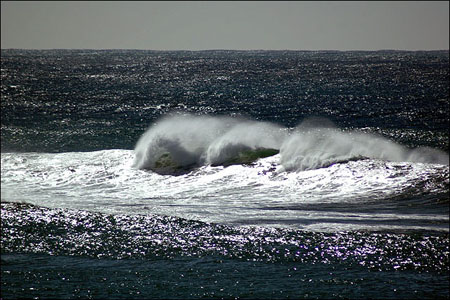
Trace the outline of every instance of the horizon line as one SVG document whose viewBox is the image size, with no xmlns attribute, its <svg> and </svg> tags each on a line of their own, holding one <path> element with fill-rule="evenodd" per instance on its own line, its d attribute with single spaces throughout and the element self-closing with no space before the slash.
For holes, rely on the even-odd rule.
<svg viewBox="0 0 450 300">
<path fill-rule="evenodd" d="M 177 52 L 191 52 L 214 51 L 268 51 L 272 51 L 311 52 L 376 52 L 390 51 L 407 52 L 413 52 L 436 51 L 450 51 L 450 49 L 413 49 L 370 49 L 372 50 L 364 49 L 348 49 L 344 50 L 334 49 L 224 49 L 220 48 L 202 49 L 191 50 L 187 49 L 152 49 L 130 48 L 16 48 L 13 47 L 9 48 L 0 48 L 0 50 L 18 50 L 41 51 L 64 50 L 94 51 L 142 51 Z"/>
</svg>

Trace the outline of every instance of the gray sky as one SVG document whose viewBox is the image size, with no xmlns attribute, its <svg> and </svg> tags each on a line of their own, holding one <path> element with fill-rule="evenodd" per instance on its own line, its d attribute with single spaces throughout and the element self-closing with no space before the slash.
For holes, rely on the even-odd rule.
<svg viewBox="0 0 450 300">
<path fill-rule="evenodd" d="M 449 49 L 449 1 L 355 2 L 283 2 L 279 1 L 247 2 L 226 1 L 138 2 L 71 2 L 35 1 L 25 2 L 1 1 L 1 48 L 51 49 L 56 48 L 79 49 L 136 49 L 169 50 L 238 49 L 342 50 L 371 50 L 388 49 L 411 50 L 434 50 Z"/>
</svg>

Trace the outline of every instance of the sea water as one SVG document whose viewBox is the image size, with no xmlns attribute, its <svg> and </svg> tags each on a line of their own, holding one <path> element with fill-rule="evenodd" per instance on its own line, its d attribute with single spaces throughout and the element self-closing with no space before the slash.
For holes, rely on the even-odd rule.
<svg viewBox="0 0 450 300">
<path fill-rule="evenodd" d="M 2 50 L 1 67 L 2 84 L 1 117 L 1 298 L 339 298 L 449 298 L 449 168 L 448 161 L 449 59 L 447 51 L 407 52 L 403 51 L 349 52 L 317 51 L 224 51 L 46 50 Z"/>
</svg>

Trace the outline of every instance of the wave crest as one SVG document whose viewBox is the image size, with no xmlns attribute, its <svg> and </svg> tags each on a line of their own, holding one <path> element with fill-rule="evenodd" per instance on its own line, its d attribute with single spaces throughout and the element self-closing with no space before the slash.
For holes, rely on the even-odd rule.
<svg viewBox="0 0 450 300">
<path fill-rule="evenodd" d="M 307 170 L 330 166 L 335 163 L 367 158 L 395 161 L 402 161 L 402 146 L 383 138 L 367 134 L 363 134 L 354 132 L 342 132 L 336 129 L 330 128 L 321 128 L 319 129 L 312 129 L 302 132 L 303 131 L 294 132 L 283 144 L 281 148 L 281 163 L 286 170 Z"/>
<path fill-rule="evenodd" d="M 216 117 L 184 115 L 182 116 L 171 116 L 164 118 L 148 129 L 139 140 L 135 148 L 135 158 L 133 166 L 142 169 L 150 169 L 160 173 L 169 173 L 173 171 L 187 170 L 194 166 L 207 165 L 227 165 L 237 163 L 251 163 L 251 158 L 258 159 L 257 154 L 250 155 L 249 151 L 264 149 L 277 149 L 283 139 L 282 128 L 273 124 L 228 117 Z M 257 152 L 261 155 L 265 154 Z"/>
<path fill-rule="evenodd" d="M 353 131 L 343 131 L 332 126 L 329 121 L 325 122 L 308 120 L 290 132 L 285 128 L 267 122 L 253 121 L 240 118 L 184 115 L 171 115 L 162 119 L 147 130 L 137 143 L 135 150 L 135 158 L 133 166 L 142 169 L 149 169 L 161 173 L 170 173 L 187 171 L 196 166 L 207 165 L 223 165 L 251 163 L 260 158 L 280 153 L 280 163 L 286 171 L 299 171 L 327 167 L 333 164 L 363 159 L 377 159 L 391 161 L 398 161 L 443 164 L 449 165 L 448 154 L 440 150 L 424 147 L 411 150 L 381 136 Z"/>
</svg>

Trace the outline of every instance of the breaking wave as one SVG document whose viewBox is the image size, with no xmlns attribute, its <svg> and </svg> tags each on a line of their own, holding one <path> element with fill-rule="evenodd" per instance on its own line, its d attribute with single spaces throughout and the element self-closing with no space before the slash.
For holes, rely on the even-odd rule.
<svg viewBox="0 0 450 300">
<path fill-rule="evenodd" d="M 148 169 L 165 172 L 174 169 L 186 169 L 194 166 L 207 165 L 228 165 L 234 161 L 239 162 L 238 158 L 250 154 L 255 150 L 263 154 L 263 149 L 278 149 L 284 138 L 285 134 L 280 126 L 264 122 L 253 121 L 240 118 L 200 116 L 193 116 L 189 115 L 177 116 L 172 115 L 161 120 L 147 130 L 138 142 L 135 148 L 135 155 L 134 166 L 141 169 Z M 259 158 L 253 155 L 255 159 Z"/>
<path fill-rule="evenodd" d="M 336 163 L 362 159 L 377 159 L 382 160 L 442 164 L 449 165 L 449 159 L 448 154 L 440 150 L 427 147 L 410 149 L 380 136 L 354 131 L 343 131 L 337 128 L 328 120 L 316 119 L 308 119 L 295 128 L 290 130 L 272 123 L 238 118 L 219 116 L 170 115 L 161 119 L 148 129 L 140 138 L 135 148 L 135 157 L 133 166 L 140 169 L 149 169 L 159 173 L 172 173 L 183 172 L 202 165 L 225 166 L 233 164 L 248 164 L 264 157 L 280 154 L 280 163 L 285 171 L 300 171 L 326 167 Z"/>
</svg>

